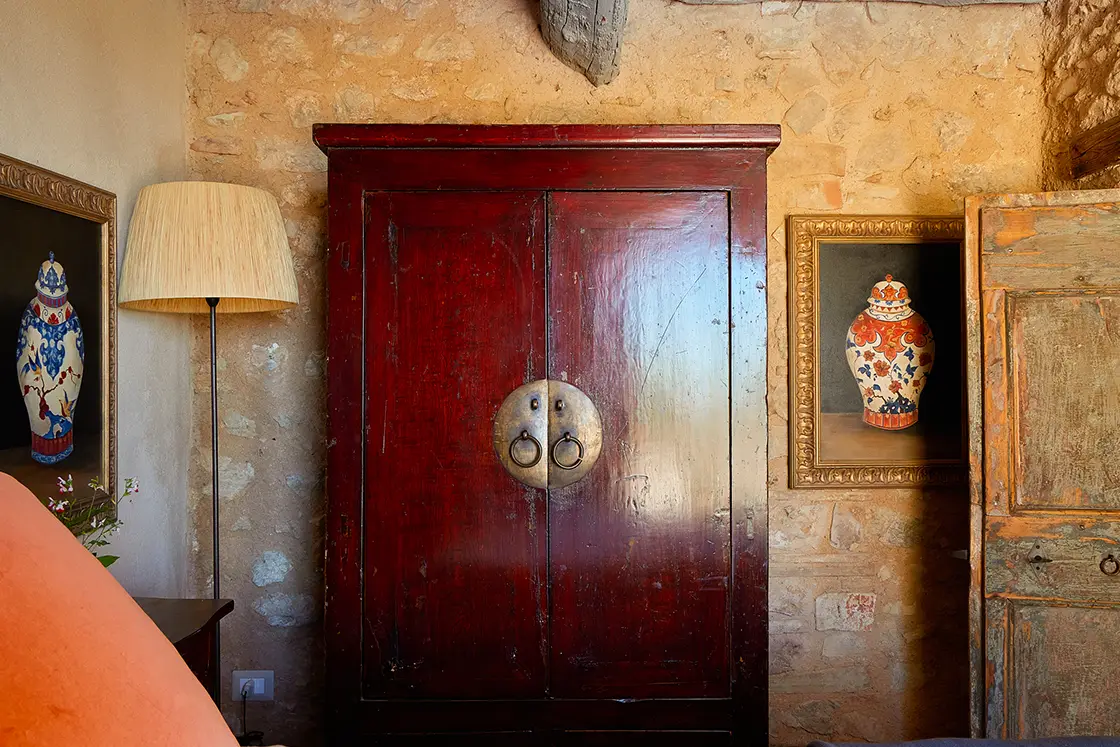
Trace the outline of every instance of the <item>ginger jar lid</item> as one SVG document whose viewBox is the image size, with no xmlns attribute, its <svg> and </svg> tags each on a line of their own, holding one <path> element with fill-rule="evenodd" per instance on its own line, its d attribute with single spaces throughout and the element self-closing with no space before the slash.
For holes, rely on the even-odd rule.
<svg viewBox="0 0 1120 747">
<path fill-rule="evenodd" d="M 892 275 L 887 274 L 884 281 L 880 281 L 873 286 L 871 293 L 867 300 L 873 310 L 888 313 L 900 313 L 906 311 L 910 307 L 911 301 L 907 288 L 902 282 L 894 280 Z"/>
<path fill-rule="evenodd" d="M 35 286 L 39 294 L 49 298 L 60 298 L 66 296 L 68 289 L 65 271 L 62 265 L 54 260 L 54 253 L 50 251 L 48 260 L 42 263 L 40 268 Z"/>
</svg>

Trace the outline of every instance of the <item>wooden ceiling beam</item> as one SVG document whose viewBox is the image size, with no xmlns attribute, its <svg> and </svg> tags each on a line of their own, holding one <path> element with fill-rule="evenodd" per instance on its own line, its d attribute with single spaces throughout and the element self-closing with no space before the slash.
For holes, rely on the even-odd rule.
<svg viewBox="0 0 1120 747">
<path fill-rule="evenodd" d="M 1079 178 L 1093 174 L 1120 162 L 1120 114 L 1078 134 L 1070 143 L 1071 168 L 1074 178 Z"/>
</svg>

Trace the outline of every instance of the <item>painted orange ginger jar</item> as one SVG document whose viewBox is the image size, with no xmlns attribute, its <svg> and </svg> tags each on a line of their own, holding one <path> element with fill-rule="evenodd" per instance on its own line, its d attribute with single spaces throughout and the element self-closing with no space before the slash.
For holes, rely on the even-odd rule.
<svg viewBox="0 0 1120 747">
<path fill-rule="evenodd" d="M 932 332 L 924 319 L 911 306 L 911 300 L 906 286 L 888 274 L 884 280 L 875 284 L 867 301 L 869 306 L 859 314 L 850 327 L 846 339 L 846 357 L 861 394 L 863 405 L 863 421 L 874 427 L 887 430 L 901 430 L 918 423 L 920 398 L 934 364 L 935 344 Z"/>
</svg>

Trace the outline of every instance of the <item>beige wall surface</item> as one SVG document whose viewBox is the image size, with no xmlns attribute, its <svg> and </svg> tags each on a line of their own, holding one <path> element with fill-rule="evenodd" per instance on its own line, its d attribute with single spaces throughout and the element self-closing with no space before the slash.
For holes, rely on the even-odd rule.
<svg viewBox="0 0 1120 747">
<path fill-rule="evenodd" d="M 540 38 L 534 3 L 521 0 L 188 0 L 189 171 L 194 177 L 247 183 L 271 190 L 280 198 L 300 280 L 301 307 L 278 315 L 223 317 L 220 343 L 225 531 L 223 586 L 239 603 L 225 627 L 225 666 L 276 669 L 276 703 L 253 705 L 249 727 L 265 729 L 272 741 L 314 745 L 322 717 L 321 639 L 324 421 L 324 276 L 326 159 L 311 143 L 313 122 L 643 123 L 780 122 L 785 141 L 770 160 L 769 349 L 771 584 L 771 728 L 774 744 L 803 744 L 817 735 L 864 741 L 963 733 L 966 728 L 966 563 L 950 554 L 967 546 L 967 495 L 960 491 L 834 489 L 796 492 L 787 489 L 787 362 L 785 217 L 791 213 L 960 214 L 966 194 L 1034 190 L 1041 186 L 1043 109 L 1041 6 L 946 8 L 906 4 L 778 2 L 735 6 L 700 6 L 645 0 L 632 1 L 620 78 L 599 90 L 551 56 Z M 208 580 L 208 413 L 202 396 L 195 399 L 192 538 L 198 548 L 193 579 L 201 592 Z M 196 387 L 206 387 L 205 325 L 198 321 L 193 356 Z M 865 611 L 874 595 L 874 614 L 843 619 L 848 599 Z"/>
<path fill-rule="evenodd" d="M 149 183 L 185 176 L 184 109 L 183 10 L 178 0 L 0 0 L 0 152 L 114 192 L 118 200 L 118 260 L 123 256 L 129 218 L 137 190 Z M 126 525 L 111 549 L 122 558 L 111 570 L 132 594 L 176 596 L 185 592 L 187 584 L 187 477 L 191 388 L 189 360 L 190 330 L 188 320 L 121 311 L 118 324 L 119 378 L 119 474 L 139 478 L 143 493 L 119 512 Z"/>
</svg>

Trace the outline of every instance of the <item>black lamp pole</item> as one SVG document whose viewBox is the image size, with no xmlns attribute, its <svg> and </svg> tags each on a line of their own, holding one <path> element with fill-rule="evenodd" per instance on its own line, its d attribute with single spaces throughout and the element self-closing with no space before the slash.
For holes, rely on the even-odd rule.
<svg viewBox="0 0 1120 747">
<path fill-rule="evenodd" d="M 217 382 L 216 329 L 216 309 L 220 298 L 206 298 L 209 309 L 210 335 L 210 379 L 211 401 L 212 475 L 213 576 L 213 599 L 220 599 L 220 557 L 219 534 L 219 477 L 218 454 L 218 405 Z M 215 703 L 221 708 L 221 653 L 220 622 L 215 625 L 213 660 L 213 691 Z"/>
</svg>

